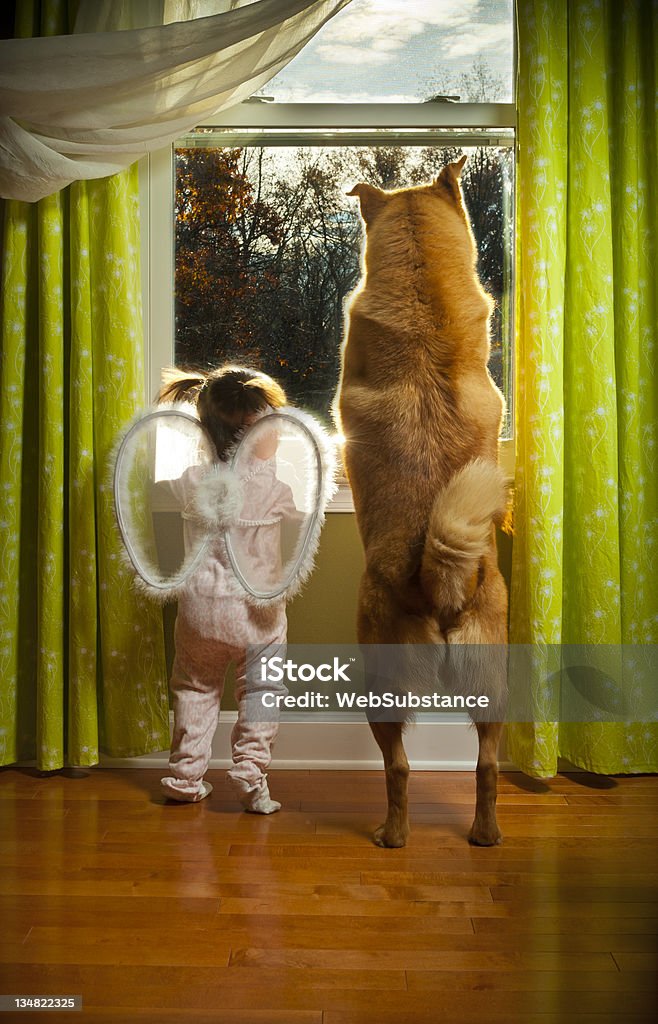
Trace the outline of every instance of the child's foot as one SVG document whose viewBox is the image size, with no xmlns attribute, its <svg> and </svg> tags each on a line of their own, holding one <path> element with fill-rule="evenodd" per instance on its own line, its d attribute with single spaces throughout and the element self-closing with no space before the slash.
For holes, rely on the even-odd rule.
<svg viewBox="0 0 658 1024">
<path fill-rule="evenodd" d="M 180 788 L 175 784 L 182 785 L 187 785 L 181 780 L 170 778 L 161 779 L 161 787 L 168 799 L 180 802 L 199 802 L 209 795 L 212 791 L 213 787 L 209 782 L 202 781 L 197 789 L 186 789 Z"/>
<path fill-rule="evenodd" d="M 263 787 L 257 791 L 257 795 L 247 804 L 244 804 L 245 810 L 252 813 L 265 814 L 275 813 L 281 809 L 281 803 L 271 799 L 266 782 Z"/>
<path fill-rule="evenodd" d="M 261 814 L 270 814 L 279 811 L 282 803 L 271 799 L 266 778 L 256 785 L 248 783 L 246 780 L 228 775 L 230 782 L 236 795 L 247 812 Z"/>
</svg>

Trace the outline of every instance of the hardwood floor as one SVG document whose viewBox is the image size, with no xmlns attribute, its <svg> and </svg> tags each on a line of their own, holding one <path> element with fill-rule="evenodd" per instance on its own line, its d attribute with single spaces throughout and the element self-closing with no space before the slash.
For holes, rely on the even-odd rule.
<svg viewBox="0 0 658 1024">
<path fill-rule="evenodd" d="M 465 838 L 472 816 L 475 777 L 469 773 L 413 773 L 410 782 L 412 834 L 406 850 L 380 850 L 369 837 L 384 812 L 384 781 L 380 772 L 278 772 L 270 775 L 270 788 L 284 809 L 272 817 L 247 816 L 229 799 L 223 772 L 209 772 L 215 793 L 197 806 L 165 804 L 159 790 L 160 771 L 96 769 L 42 776 L 33 770 L 1 769 L 0 774 L 0 994 L 83 995 L 83 1013 L 53 1012 L 56 1021 L 160 1024 L 213 1021 L 223 1024 L 485 1024 L 637 1024 L 656 1020 L 658 948 L 658 777 L 603 778 L 574 773 L 541 783 L 515 773 L 501 774 L 499 812 L 505 843 L 493 849 L 471 848 Z M 0 1013 L 0 1021 L 50 1020 L 48 1013 Z"/>
</svg>

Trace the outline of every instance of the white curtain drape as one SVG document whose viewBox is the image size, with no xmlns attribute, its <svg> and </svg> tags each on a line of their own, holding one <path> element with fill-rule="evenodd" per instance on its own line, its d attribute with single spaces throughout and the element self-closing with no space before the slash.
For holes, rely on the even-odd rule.
<svg viewBox="0 0 658 1024">
<path fill-rule="evenodd" d="M 195 17 L 209 17 L 255 3 L 255 0 L 80 0 L 74 32 L 114 32 L 119 29 L 144 29 L 153 25 L 168 25 L 172 22 L 190 22 Z"/>
<path fill-rule="evenodd" d="M 74 27 L 75 32 L 97 32 L 144 28 L 150 26 L 155 26 L 213 16 L 253 4 L 257 0 L 79 0 Z"/>
<path fill-rule="evenodd" d="M 151 0 L 133 5 L 90 4 L 82 1 L 74 35 L 0 41 L 0 196 L 33 202 L 77 180 L 103 177 L 121 171 L 149 151 L 163 147 L 210 116 L 246 98 L 277 74 L 348 0 L 227 0 L 219 6 L 223 13 L 182 21 L 173 19 L 206 12 L 212 0 Z M 132 27 L 117 31 L 79 31 L 84 27 L 122 23 Z M 158 18 L 171 23 L 153 25 Z M 136 20 L 148 27 L 134 27 Z"/>
</svg>

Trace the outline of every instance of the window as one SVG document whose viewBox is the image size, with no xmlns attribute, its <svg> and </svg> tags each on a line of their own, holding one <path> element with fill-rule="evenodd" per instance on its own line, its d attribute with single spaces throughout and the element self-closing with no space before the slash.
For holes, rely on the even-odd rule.
<svg viewBox="0 0 658 1024">
<path fill-rule="evenodd" d="M 362 179 L 389 189 L 430 179 L 446 160 L 463 151 L 470 155 L 462 181 L 479 250 L 481 279 L 495 299 L 490 370 L 507 397 L 508 415 L 504 437 L 511 434 L 514 128 L 515 112 L 512 102 L 512 12 L 509 0 L 411 0 L 402 16 L 391 0 L 353 0 L 261 94 L 221 115 L 221 124 L 202 126 L 180 140 L 174 150 L 151 157 L 149 204 L 150 244 L 150 388 L 157 390 L 160 367 L 175 358 L 179 363 L 205 365 L 227 361 L 253 362 L 282 381 L 292 400 L 327 417 L 337 381 L 344 299 L 358 280 L 361 231 L 356 202 L 344 196 L 346 189 Z M 176 303 L 170 298 L 172 278 L 175 282 Z M 174 211 L 167 223 L 163 211 Z"/>
</svg>

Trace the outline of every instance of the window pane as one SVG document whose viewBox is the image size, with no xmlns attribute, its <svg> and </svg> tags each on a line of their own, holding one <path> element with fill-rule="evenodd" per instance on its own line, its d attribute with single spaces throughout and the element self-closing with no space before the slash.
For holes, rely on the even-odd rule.
<svg viewBox="0 0 658 1024">
<path fill-rule="evenodd" d="M 461 179 L 478 247 L 480 279 L 497 304 L 492 320 L 491 372 L 509 401 L 511 314 L 512 187 L 513 151 L 509 146 L 406 146 L 398 144 L 376 146 L 261 146 L 178 148 L 176 154 L 176 359 L 179 365 L 204 367 L 230 362 L 255 366 L 281 381 L 293 403 L 312 409 L 327 419 L 338 382 L 344 301 L 359 280 L 362 231 L 357 202 L 344 194 L 357 182 L 366 181 L 387 189 L 423 183 L 434 178 L 443 164 L 463 151 L 470 155 Z"/>
<path fill-rule="evenodd" d="M 513 0 L 388 0 L 353 0 L 350 4 L 331 20 L 287 67 L 264 87 L 261 94 L 280 102 L 350 103 L 395 102 L 419 102 L 438 96 L 451 97 L 462 102 L 513 102 Z"/>
</svg>

